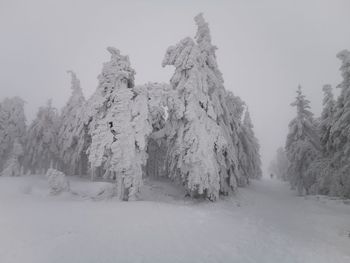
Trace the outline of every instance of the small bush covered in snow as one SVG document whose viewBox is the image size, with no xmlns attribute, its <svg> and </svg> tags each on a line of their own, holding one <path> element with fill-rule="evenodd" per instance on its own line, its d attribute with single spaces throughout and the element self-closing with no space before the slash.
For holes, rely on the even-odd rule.
<svg viewBox="0 0 350 263">
<path fill-rule="evenodd" d="M 47 171 L 46 176 L 48 179 L 48 183 L 50 191 L 50 194 L 56 195 L 61 193 L 64 192 L 68 192 L 70 191 L 70 187 L 69 182 L 64 173 L 61 172 L 57 170 L 51 168 Z"/>
</svg>

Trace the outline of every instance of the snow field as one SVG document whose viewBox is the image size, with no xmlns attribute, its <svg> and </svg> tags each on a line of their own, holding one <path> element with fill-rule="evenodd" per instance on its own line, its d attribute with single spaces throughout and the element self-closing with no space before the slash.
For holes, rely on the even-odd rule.
<svg viewBox="0 0 350 263">
<path fill-rule="evenodd" d="M 297 197 L 285 184 L 270 180 L 254 181 L 245 189 L 241 189 L 235 197 L 222 199 L 215 203 L 200 201 L 193 201 L 184 197 L 183 190 L 165 180 L 157 181 L 147 179 L 139 197 L 144 200 L 132 202 L 123 202 L 113 198 L 97 201 L 92 200 L 109 183 L 89 182 L 79 178 L 69 177 L 72 191 L 77 194 L 63 193 L 57 196 L 50 195 L 45 177 L 35 176 L 0 177 L 0 263 L 21 262 L 32 263 L 101 262 L 269 262 L 303 262 L 307 263 L 338 262 L 350 262 L 350 238 L 346 235 L 350 228 L 350 206 L 334 200 Z"/>
</svg>

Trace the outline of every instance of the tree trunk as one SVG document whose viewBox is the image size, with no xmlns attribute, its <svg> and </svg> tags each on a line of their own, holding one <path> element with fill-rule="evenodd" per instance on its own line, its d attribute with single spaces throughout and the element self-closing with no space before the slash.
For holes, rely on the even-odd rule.
<svg viewBox="0 0 350 263">
<path fill-rule="evenodd" d="M 91 181 L 95 181 L 94 180 L 95 175 L 94 177 L 95 170 L 95 167 L 91 166 Z"/>
</svg>

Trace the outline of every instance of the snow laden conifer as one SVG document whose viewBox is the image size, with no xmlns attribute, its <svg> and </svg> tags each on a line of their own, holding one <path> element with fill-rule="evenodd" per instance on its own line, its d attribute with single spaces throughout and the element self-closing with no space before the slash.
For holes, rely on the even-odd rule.
<svg viewBox="0 0 350 263">
<path fill-rule="evenodd" d="M 247 173 L 246 178 L 261 178 L 262 174 L 261 167 L 261 163 L 260 156 L 259 152 L 260 146 L 256 137 L 253 130 L 253 126 L 248 109 L 246 109 L 243 121 L 241 132 L 241 142 L 243 147 L 244 155 L 243 159 L 245 160 L 244 171 Z"/>
<path fill-rule="evenodd" d="M 23 150 L 22 144 L 20 143 L 18 139 L 15 139 L 12 145 L 11 153 L 5 164 L 5 168 L 4 169 L 1 173 L 1 175 L 6 176 L 18 176 L 22 174 L 22 164 L 21 160 L 23 156 L 24 151 Z"/>
<path fill-rule="evenodd" d="M 329 84 L 323 86 L 324 97 L 323 100 L 323 109 L 321 114 L 319 131 L 320 129 L 320 137 L 323 150 L 324 154 L 325 153 L 329 150 L 328 149 L 330 142 L 330 131 L 331 129 L 334 116 L 335 108 L 335 102 L 333 94 L 331 85 L 327 85 Z"/>
<path fill-rule="evenodd" d="M 229 144 L 225 158 L 227 165 L 230 169 L 228 171 L 230 175 L 234 174 L 234 178 L 237 180 L 237 185 L 242 187 L 248 185 L 250 177 L 246 171 L 247 157 L 245 152 L 244 145 L 243 141 L 246 139 L 241 136 L 246 136 L 243 132 L 243 121 L 244 113 L 246 106 L 244 102 L 237 96 L 235 96 L 232 92 L 228 92 L 222 96 L 225 96 L 225 101 L 221 104 L 225 106 L 225 114 L 220 115 L 222 116 L 220 123 Z"/>
<path fill-rule="evenodd" d="M 36 172 L 40 173 L 45 174 L 48 169 L 57 167 L 59 164 L 58 132 L 59 128 L 59 117 L 57 111 L 57 109 L 52 106 L 51 100 L 49 100 L 46 106 L 40 107 L 36 117 L 31 124 L 28 129 L 25 140 L 25 163 L 26 169 L 28 169 L 32 172 Z"/>
<path fill-rule="evenodd" d="M 86 149 L 87 151 L 89 141 L 87 127 L 85 124 L 85 106 L 86 102 L 82 90 L 80 86 L 80 82 L 76 75 L 73 71 L 67 71 L 71 76 L 71 87 L 72 93 L 68 101 L 61 112 L 60 119 L 60 125 L 58 133 L 58 143 L 60 147 L 60 157 L 62 169 L 68 174 L 82 174 L 87 172 L 87 160 Z"/>
<path fill-rule="evenodd" d="M 147 98 L 144 96 L 137 96 L 134 90 L 134 79 L 135 71 L 131 68 L 128 56 L 122 56 L 118 50 L 109 46 L 108 50 L 111 54 L 111 60 L 103 65 L 102 73 L 98 76 L 99 82 L 99 86 L 90 101 L 91 107 L 89 126 L 92 140 L 89 150 L 89 160 L 94 171 L 98 168 L 105 178 L 110 178 L 116 180 L 119 188 L 121 198 L 125 200 L 134 199 L 142 182 L 142 166 L 146 164 L 146 153 L 147 137 L 152 131 L 151 126 L 148 121 Z"/>
<path fill-rule="evenodd" d="M 238 122 L 232 114 L 233 103 L 232 96 L 224 89 L 222 75 L 218 68 L 215 53 L 216 47 L 211 44 L 211 39 L 208 25 L 201 14 L 194 18 L 198 28 L 195 41 L 188 37 L 182 40 L 175 46 L 169 47 L 162 64 L 175 66 L 175 72 L 171 80 L 171 86 L 175 92 L 170 100 L 169 107 L 169 116 L 167 125 L 173 128 L 168 130 L 167 139 L 168 140 L 167 169 L 170 173 L 170 177 L 182 181 L 189 193 L 193 196 L 204 196 L 212 200 L 217 199 L 220 193 L 227 194 L 229 190 L 237 188 L 237 181 L 239 176 L 237 147 L 234 143 L 238 140 Z"/>
<path fill-rule="evenodd" d="M 297 92 L 296 100 L 291 105 L 296 107 L 297 111 L 297 116 L 289 123 L 289 131 L 286 143 L 286 151 L 289 162 L 288 173 L 288 180 L 290 181 L 292 188 L 296 188 L 299 194 L 308 193 L 313 184 L 316 182 L 316 178 L 307 175 L 307 171 L 310 165 L 316 158 L 320 150 L 319 139 L 316 126 L 315 126 L 312 112 L 310 110 L 309 102 L 302 93 L 301 87 L 299 85 Z"/>
<path fill-rule="evenodd" d="M 12 98 L 7 98 L 3 100 L 0 104 L 0 172 L 4 167 L 5 163 L 12 157 L 15 142 L 18 144 L 23 144 L 23 141 L 26 130 L 26 120 L 24 112 L 24 101 L 18 97 Z"/>
<path fill-rule="evenodd" d="M 342 90 L 337 100 L 331 129 L 330 130 L 330 141 L 333 166 L 337 169 L 337 173 L 332 177 L 331 195 L 335 195 L 347 197 L 350 197 L 350 52 L 347 50 L 343 50 L 336 55 L 341 60 L 342 64 L 340 68 L 343 80 L 338 87 Z"/>
<path fill-rule="evenodd" d="M 311 163 L 307 171 L 306 176 L 310 178 L 314 178 L 315 182 L 308 193 L 313 194 L 330 194 L 333 178 L 337 178 L 338 172 L 334 169 L 334 165 L 332 165 L 332 147 L 330 134 L 332 126 L 334 116 L 335 108 L 335 102 L 331 86 L 327 84 L 323 86 L 323 91 L 324 95 L 323 102 L 323 109 L 321 115 L 319 119 L 318 130 L 320 137 L 320 142 L 321 150 L 318 154 L 317 158 Z"/>
</svg>

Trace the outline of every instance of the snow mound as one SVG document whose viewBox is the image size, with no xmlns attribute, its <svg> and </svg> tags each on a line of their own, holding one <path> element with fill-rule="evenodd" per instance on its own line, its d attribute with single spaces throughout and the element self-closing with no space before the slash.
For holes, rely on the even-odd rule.
<svg viewBox="0 0 350 263">
<path fill-rule="evenodd" d="M 117 186 L 115 183 L 105 182 L 92 182 L 88 181 L 82 182 L 78 181 L 73 183 L 72 184 L 71 189 L 71 193 L 76 196 L 80 197 L 84 199 L 89 199 L 98 201 L 99 200 L 104 200 L 113 198 L 118 196 Z"/>
<path fill-rule="evenodd" d="M 169 203 L 167 202 L 180 201 L 185 199 L 186 193 L 185 188 L 179 185 L 167 178 L 146 178 L 144 180 L 138 196 L 139 200 L 146 201 L 155 201 Z"/>
</svg>

